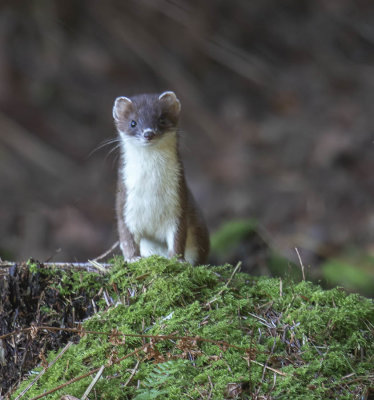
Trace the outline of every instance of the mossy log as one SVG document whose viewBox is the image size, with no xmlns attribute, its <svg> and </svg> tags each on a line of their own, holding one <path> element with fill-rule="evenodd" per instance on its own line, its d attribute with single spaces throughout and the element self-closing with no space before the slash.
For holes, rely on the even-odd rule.
<svg viewBox="0 0 374 400">
<path fill-rule="evenodd" d="M 37 264 L 22 267 L 17 273 L 25 275 L 29 295 L 13 310 L 4 299 L 6 276 L 2 277 L 0 312 L 7 322 L 2 328 L 1 366 L 5 369 L 14 359 L 15 350 L 21 356 L 21 349 L 28 348 L 33 362 L 27 362 L 28 375 L 22 365 L 14 365 L 13 373 L 24 378 L 10 398 L 35 398 L 59 399 L 63 396 L 81 398 L 91 390 L 91 398 L 116 399 L 227 399 L 233 398 L 284 399 L 368 398 L 374 383 L 373 365 L 374 353 L 374 307 L 372 301 L 355 294 L 348 294 L 342 289 L 325 290 L 307 281 L 295 282 L 272 278 L 250 276 L 228 265 L 219 267 L 198 267 L 158 257 L 153 257 L 126 265 L 121 258 L 115 259 L 112 268 L 105 275 L 83 271 L 66 271 Z M 35 311 L 28 311 L 23 324 L 10 324 L 32 304 L 36 305 Z M 75 342 L 55 360 L 68 340 Z M 38 381 L 34 379 L 42 370 L 43 374 Z M 41 350 L 36 350 L 36 344 L 42 344 Z"/>
</svg>

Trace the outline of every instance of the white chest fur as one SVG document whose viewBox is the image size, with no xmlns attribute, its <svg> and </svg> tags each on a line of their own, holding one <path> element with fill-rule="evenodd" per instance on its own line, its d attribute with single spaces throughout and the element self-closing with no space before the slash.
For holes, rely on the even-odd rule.
<svg viewBox="0 0 374 400">
<path fill-rule="evenodd" d="M 180 168 L 177 157 L 176 146 L 176 137 L 173 135 L 151 146 L 143 146 L 126 139 L 124 145 L 124 153 L 125 159 L 122 173 L 127 194 L 124 216 L 127 226 L 134 236 L 135 241 L 139 244 L 142 239 L 153 241 L 164 246 L 174 234 L 176 228 L 177 218 L 180 212 L 179 185 Z"/>
</svg>

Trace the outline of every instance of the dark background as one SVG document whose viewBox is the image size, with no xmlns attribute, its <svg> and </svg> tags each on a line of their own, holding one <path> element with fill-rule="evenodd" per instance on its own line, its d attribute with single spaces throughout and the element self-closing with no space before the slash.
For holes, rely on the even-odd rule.
<svg viewBox="0 0 374 400">
<path fill-rule="evenodd" d="M 182 102 L 182 152 L 189 183 L 205 214 L 211 231 L 233 218 L 255 218 L 265 230 L 272 246 L 287 257 L 297 260 L 294 247 L 298 247 L 306 264 L 316 266 L 321 260 L 353 250 L 374 256 L 374 123 L 374 3 L 370 0 L 281 0 L 190 1 L 172 0 L 2 1 L 0 16 L 0 256 L 6 259 L 83 260 L 99 255 L 116 240 L 114 205 L 116 173 L 116 152 L 108 154 L 113 145 L 92 153 L 104 140 L 115 137 L 111 109 L 115 96 L 174 90 Z"/>
</svg>

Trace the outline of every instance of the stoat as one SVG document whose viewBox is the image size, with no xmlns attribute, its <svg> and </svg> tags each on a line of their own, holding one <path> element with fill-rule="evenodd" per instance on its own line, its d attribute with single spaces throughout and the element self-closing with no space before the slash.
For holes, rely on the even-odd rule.
<svg viewBox="0 0 374 400">
<path fill-rule="evenodd" d="M 176 256 L 194 265 L 205 263 L 209 252 L 209 236 L 205 221 L 186 183 L 183 167 L 179 152 L 177 127 L 181 105 L 174 92 L 168 91 L 159 94 L 147 94 L 130 97 L 116 97 L 113 108 L 113 116 L 119 137 L 120 145 L 120 153 L 118 183 L 118 191 L 116 199 L 117 218 L 120 246 L 126 260 L 158 254 L 170 258 Z"/>
</svg>

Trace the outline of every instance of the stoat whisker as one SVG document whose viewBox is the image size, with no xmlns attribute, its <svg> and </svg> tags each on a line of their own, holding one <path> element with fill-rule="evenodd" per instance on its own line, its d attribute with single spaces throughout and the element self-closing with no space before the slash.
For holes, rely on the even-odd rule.
<svg viewBox="0 0 374 400">
<path fill-rule="evenodd" d="M 116 150 L 121 147 L 121 145 L 119 142 L 118 144 L 108 151 L 107 156 L 107 157 L 111 154 Z"/>
<path fill-rule="evenodd" d="M 94 153 L 103 148 L 106 146 L 110 145 L 114 143 L 120 143 L 120 139 L 117 137 L 115 138 L 111 138 L 107 139 L 102 142 L 89 153 L 88 158 L 91 157 Z"/>
<path fill-rule="evenodd" d="M 114 157 L 112 165 L 113 167 L 118 159 L 119 155 L 119 151 L 115 151 L 121 147 L 121 145 L 120 143 L 118 144 L 108 151 L 107 155 L 106 155 L 105 159 L 108 159 L 111 154 L 114 153 Z"/>
</svg>

